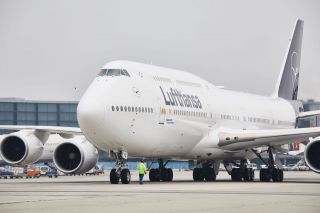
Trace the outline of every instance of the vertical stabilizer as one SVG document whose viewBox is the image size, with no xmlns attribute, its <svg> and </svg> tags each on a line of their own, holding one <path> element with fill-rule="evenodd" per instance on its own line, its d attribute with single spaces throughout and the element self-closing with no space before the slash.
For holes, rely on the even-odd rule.
<svg viewBox="0 0 320 213">
<path fill-rule="evenodd" d="M 301 51 L 303 31 L 303 20 L 297 19 L 293 34 L 291 38 L 287 52 L 283 64 L 281 72 L 278 79 L 277 85 L 274 92 L 274 97 L 280 97 L 289 100 L 297 100 L 298 91 L 299 77 L 300 65 Z"/>
</svg>

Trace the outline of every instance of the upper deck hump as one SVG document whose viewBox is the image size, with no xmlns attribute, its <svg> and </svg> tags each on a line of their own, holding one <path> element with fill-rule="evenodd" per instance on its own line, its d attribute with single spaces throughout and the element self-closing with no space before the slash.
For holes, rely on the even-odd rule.
<svg viewBox="0 0 320 213">
<path fill-rule="evenodd" d="M 146 64 L 142 63 L 123 60 L 119 60 L 117 61 L 112 61 L 106 64 L 103 68 L 103 69 L 110 68 L 118 68 L 127 69 L 129 73 L 130 72 L 134 72 L 136 73 L 141 72 L 147 75 L 154 76 L 164 77 L 176 81 L 176 80 L 180 81 L 184 81 L 197 83 L 203 85 L 207 85 L 213 87 L 215 87 L 212 83 L 205 80 L 191 73 L 175 69 L 158 66 L 150 64 Z"/>
</svg>

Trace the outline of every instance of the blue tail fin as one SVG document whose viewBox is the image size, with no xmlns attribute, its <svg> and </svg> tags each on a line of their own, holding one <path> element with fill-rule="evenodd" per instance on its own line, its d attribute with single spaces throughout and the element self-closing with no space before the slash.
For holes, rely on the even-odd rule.
<svg viewBox="0 0 320 213">
<path fill-rule="evenodd" d="M 287 52 L 286 56 L 284 60 L 282 68 L 274 93 L 274 97 L 280 97 L 289 100 L 297 100 L 298 91 L 299 77 L 300 65 L 301 51 L 303 31 L 303 20 L 298 19 L 295 26 L 294 30 Z"/>
</svg>

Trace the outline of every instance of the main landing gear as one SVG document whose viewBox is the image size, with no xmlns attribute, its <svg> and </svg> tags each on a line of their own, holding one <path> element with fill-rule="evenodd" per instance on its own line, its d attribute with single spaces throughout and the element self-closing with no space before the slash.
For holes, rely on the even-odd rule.
<svg viewBox="0 0 320 213">
<path fill-rule="evenodd" d="M 254 171 L 252 168 L 248 168 L 247 166 L 248 164 L 247 160 L 242 160 L 241 159 L 240 164 L 234 163 L 236 162 L 229 163 L 225 163 L 224 165 L 227 171 L 231 176 L 231 180 L 234 181 L 254 181 L 255 175 L 254 176 Z M 232 168 L 232 164 L 238 167 L 239 168 Z"/>
<path fill-rule="evenodd" d="M 252 150 L 257 156 L 258 157 L 267 165 L 267 168 L 264 168 L 260 169 L 260 181 L 263 182 L 270 182 L 271 180 L 274 182 L 282 182 L 284 176 L 281 162 L 276 154 L 274 159 L 271 146 L 269 146 L 267 151 L 269 156 L 268 162 L 265 161 L 261 156 L 261 155 L 254 150 L 252 148 Z"/>
<path fill-rule="evenodd" d="M 149 178 L 150 182 L 162 181 L 167 182 L 171 182 L 173 179 L 173 172 L 171 168 L 165 168 L 165 167 L 169 161 L 168 160 L 165 164 L 162 159 L 158 159 L 159 168 L 157 169 L 153 169 L 155 168 L 150 169 L 149 174 Z"/>
<path fill-rule="evenodd" d="M 131 175 L 127 165 L 126 162 L 128 156 L 127 152 L 121 151 L 119 152 L 111 152 L 111 156 L 112 154 L 115 158 L 116 159 L 115 168 L 113 168 L 110 172 L 110 180 L 111 184 L 118 184 L 121 179 L 121 181 L 122 184 L 129 184 L 131 180 Z"/>
<path fill-rule="evenodd" d="M 197 182 L 201 182 L 204 181 L 204 180 L 209 182 L 217 180 L 216 179 L 216 174 L 214 168 L 214 162 L 209 161 L 207 162 L 199 163 L 201 164 L 200 167 L 197 167 L 193 169 L 193 180 Z"/>
</svg>

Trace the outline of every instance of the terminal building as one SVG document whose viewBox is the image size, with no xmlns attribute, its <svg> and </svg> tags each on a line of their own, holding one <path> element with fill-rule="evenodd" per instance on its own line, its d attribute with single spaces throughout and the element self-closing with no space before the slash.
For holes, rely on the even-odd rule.
<svg viewBox="0 0 320 213">
<path fill-rule="evenodd" d="M 11 98 L 0 98 L 0 125 L 31 125 L 54 126 L 58 126 L 79 127 L 77 120 L 76 111 L 78 102 L 72 101 L 38 101 L 21 99 Z M 299 127 L 320 126 L 320 116 L 313 116 L 299 121 Z M 305 111 L 316 110 L 320 110 L 320 103 L 313 100 L 303 101 Z M 188 162 L 182 162 L 175 165 L 170 165 L 174 168 L 175 167 L 181 168 L 188 167 Z M 108 160 L 107 153 L 103 152 L 99 152 L 100 160 Z M 11 131 L 4 130 L 0 130 L 0 134 L 10 133 Z M 110 160 L 111 168 L 113 163 Z"/>
<path fill-rule="evenodd" d="M 31 125 L 54 126 L 59 126 L 78 127 L 77 116 L 76 117 L 77 102 L 45 101 L 33 101 L 21 99 L 15 99 L 12 98 L 8 99 L 0 99 L 0 125 Z M 0 130 L 0 134 L 8 133 L 8 131 Z"/>
</svg>

